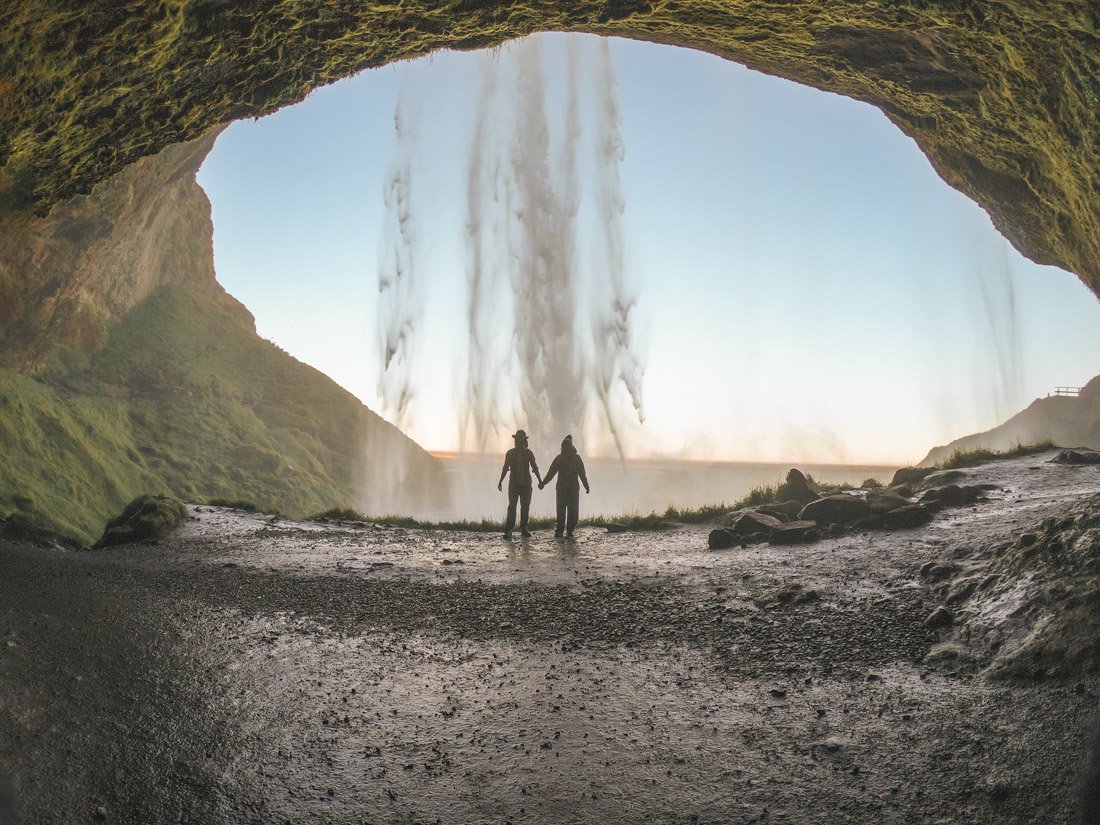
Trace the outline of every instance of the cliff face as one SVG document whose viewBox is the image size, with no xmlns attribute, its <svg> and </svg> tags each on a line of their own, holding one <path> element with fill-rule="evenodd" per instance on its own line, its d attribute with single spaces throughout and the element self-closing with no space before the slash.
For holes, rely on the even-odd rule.
<svg viewBox="0 0 1100 825">
<path fill-rule="evenodd" d="M 201 136 L 233 119 L 265 113 L 302 98 L 310 89 L 360 70 L 439 49 L 485 46 L 539 30 L 586 31 L 662 42 L 708 51 L 768 72 L 873 103 L 920 144 L 941 176 L 985 207 L 1003 233 L 1028 257 L 1075 271 L 1095 291 L 1100 290 L 1100 9 L 1090 0 L 944 0 L 753 2 L 746 0 L 598 0 L 495 2 L 333 2 L 329 0 L 181 0 L 123 4 L 102 0 L 67 6 L 48 0 L 8 0 L 0 11 L 0 190 L 8 207 L 44 211 L 165 147 Z"/>
<path fill-rule="evenodd" d="M 247 500 L 292 515 L 305 515 L 335 506 L 351 506 L 377 513 L 438 508 L 446 495 L 440 463 L 323 375 L 256 336 L 252 315 L 217 284 L 214 275 L 209 202 L 193 176 L 213 141 L 208 137 L 143 160 L 90 195 L 60 204 L 46 218 L 0 213 L 0 396 L 0 515 L 19 510 L 50 526 L 89 541 L 97 537 L 105 521 L 138 493 L 166 491 L 193 502 L 215 497 Z"/>
<path fill-rule="evenodd" d="M 1081 390 L 1079 397 L 1053 396 L 1036 399 L 1027 408 L 991 430 L 958 439 L 946 445 L 933 448 L 919 466 L 931 466 L 942 462 L 958 451 L 969 451 L 983 448 L 1001 451 L 1008 450 L 1018 444 L 1034 444 L 1049 440 L 1055 444 L 1066 448 L 1081 447 L 1100 449 L 1100 375 L 1090 381 Z"/>
</svg>

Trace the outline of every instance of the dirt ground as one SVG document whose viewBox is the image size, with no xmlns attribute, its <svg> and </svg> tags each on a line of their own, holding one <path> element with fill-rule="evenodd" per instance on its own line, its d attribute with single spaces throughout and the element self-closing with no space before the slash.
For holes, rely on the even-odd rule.
<svg viewBox="0 0 1100 825">
<path fill-rule="evenodd" d="M 1035 455 L 967 471 L 967 483 L 996 483 L 987 503 L 941 512 L 927 527 L 890 533 L 857 533 L 806 545 L 709 551 L 706 527 L 621 535 L 583 529 L 572 543 L 539 532 L 528 542 L 493 535 L 400 529 L 379 525 L 297 523 L 217 508 L 192 508 L 194 519 L 160 544 L 82 553 L 0 544 L 0 769 L 12 773 L 26 823 L 300 823 L 633 822 L 706 823 L 1073 823 L 1077 816 L 1075 784 L 1087 720 L 1100 710 L 1100 678 L 1085 671 L 1026 681 L 990 678 L 979 660 L 956 666 L 927 655 L 954 631 L 923 626 L 940 599 L 919 573 L 921 566 L 964 547 L 970 559 L 1100 491 L 1100 467 L 1062 467 Z"/>
</svg>

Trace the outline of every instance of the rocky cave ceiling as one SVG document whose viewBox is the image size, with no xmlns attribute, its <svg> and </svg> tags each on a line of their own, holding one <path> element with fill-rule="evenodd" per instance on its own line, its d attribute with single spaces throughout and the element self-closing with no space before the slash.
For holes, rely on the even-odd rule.
<svg viewBox="0 0 1100 825">
<path fill-rule="evenodd" d="M 46 213 L 59 202 L 84 193 L 143 156 L 208 133 L 229 121 L 270 112 L 303 98 L 312 88 L 372 67 L 446 48 L 485 47 L 540 30 L 578 31 L 640 39 L 707 51 L 763 71 L 872 103 L 918 142 L 942 178 L 980 203 L 1009 240 L 1032 260 L 1070 269 L 1100 295 L 1100 4 L 1095 0 L 1035 2 L 1020 0 L 911 0 L 852 2 L 836 0 L 653 0 L 478 2 L 470 0 L 97 0 L 74 4 L 50 0 L 8 0 L 0 11 L 0 209 Z"/>
</svg>

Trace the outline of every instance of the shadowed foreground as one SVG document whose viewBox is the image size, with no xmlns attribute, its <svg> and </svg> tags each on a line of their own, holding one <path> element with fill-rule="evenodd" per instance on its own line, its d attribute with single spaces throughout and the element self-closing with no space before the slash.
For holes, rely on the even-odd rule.
<svg viewBox="0 0 1100 825">
<path fill-rule="evenodd" d="M 1079 673 L 1023 683 L 986 679 L 980 659 L 925 657 L 943 635 L 923 625 L 940 600 L 918 573 L 922 565 L 962 547 L 993 546 L 1100 488 L 1100 470 L 1024 458 L 993 468 L 1005 484 L 984 506 L 943 512 L 926 528 L 887 534 L 854 534 L 796 547 L 753 546 L 718 552 L 706 551 L 707 527 L 683 528 L 659 535 L 582 533 L 574 544 L 555 543 L 544 533 L 514 545 L 486 535 L 355 525 L 296 524 L 204 506 L 174 537 L 158 545 L 71 554 L 12 544 L 0 547 L 0 766 L 13 772 L 27 822 L 634 822 L 645 818 L 665 822 L 1072 822 L 1076 807 L 1073 783 L 1085 745 L 1085 721 L 1096 710 L 1100 679 Z"/>
</svg>

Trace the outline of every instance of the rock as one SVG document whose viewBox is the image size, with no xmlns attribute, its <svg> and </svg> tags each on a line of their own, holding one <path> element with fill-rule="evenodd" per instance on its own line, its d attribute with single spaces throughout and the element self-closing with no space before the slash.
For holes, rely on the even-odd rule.
<svg viewBox="0 0 1100 825">
<path fill-rule="evenodd" d="M 94 546 L 95 550 L 127 543 L 155 541 L 179 525 L 188 515 L 186 506 L 175 498 L 165 495 L 142 495 L 130 502 L 124 509 L 120 515 L 108 522 L 102 536 Z"/>
<path fill-rule="evenodd" d="M 954 623 L 954 615 L 952 611 L 944 606 L 940 606 L 929 615 L 923 623 L 924 627 L 934 630 L 949 627 Z"/>
<path fill-rule="evenodd" d="M 929 523 L 934 516 L 930 509 L 918 504 L 908 504 L 908 505 L 883 514 L 878 517 L 879 526 L 883 529 L 888 530 L 910 529 L 922 526 Z"/>
<path fill-rule="evenodd" d="M 924 564 L 920 569 L 920 573 L 921 577 L 933 582 L 941 581 L 951 577 L 959 570 L 958 566 L 950 563 L 931 561 Z"/>
<path fill-rule="evenodd" d="M 913 487 L 909 484 L 897 484 L 886 489 L 888 491 L 905 498 L 911 498 L 913 494 Z"/>
<path fill-rule="evenodd" d="M 869 506 L 866 500 L 860 497 L 852 495 L 839 494 L 824 497 L 807 504 L 799 514 L 799 520 L 812 520 L 819 524 L 848 524 L 863 516 L 867 515 L 869 511 Z"/>
<path fill-rule="evenodd" d="M 824 740 L 822 745 L 827 752 L 832 753 L 838 752 L 848 745 L 847 741 L 839 737 L 831 736 Z"/>
<path fill-rule="evenodd" d="M 794 500 L 802 504 L 807 504 L 819 498 L 818 494 L 810 488 L 808 481 L 805 475 L 793 467 L 788 473 L 783 484 L 778 489 L 776 493 L 776 499 L 780 501 Z"/>
<path fill-rule="evenodd" d="M 938 471 L 928 475 L 923 479 L 922 486 L 927 488 L 951 484 L 967 478 L 968 474 L 962 470 L 954 469 Z"/>
<path fill-rule="evenodd" d="M 1079 449 L 1077 450 L 1064 450 L 1060 452 L 1050 460 L 1051 463 L 1075 465 L 1100 464 L 1100 453 L 1092 450 Z"/>
<path fill-rule="evenodd" d="M 921 503 L 931 503 L 943 506 L 962 506 L 972 504 L 985 498 L 985 491 L 977 486 L 960 486 L 953 483 L 948 485 L 927 490 L 920 498 Z"/>
<path fill-rule="evenodd" d="M 729 528 L 716 528 L 709 533 L 708 540 L 708 547 L 712 550 L 728 549 L 733 547 L 742 545 L 744 542 L 744 537 L 739 535 Z"/>
<path fill-rule="evenodd" d="M 894 492 L 885 490 L 881 491 L 873 490 L 867 493 L 866 500 L 870 510 L 871 514 L 876 515 L 900 509 L 912 505 L 912 502 Z"/>
<path fill-rule="evenodd" d="M 768 531 L 780 526 L 783 522 L 773 516 L 750 510 L 743 510 L 727 514 L 722 521 L 723 526 L 740 536 L 745 536 Z"/>
<path fill-rule="evenodd" d="M 911 467 L 905 467 L 896 471 L 890 483 L 889 487 L 895 487 L 899 485 L 906 484 L 910 485 L 919 484 L 927 476 L 935 472 L 935 468 Z"/>
<path fill-rule="evenodd" d="M 617 523 L 611 523 L 606 525 L 606 532 L 615 534 L 629 531 L 628 528 L 624 525 Z"/>
<path fill-rule="evenodd" d="M 106 807 L 101 805 L 96 807 L 93 813 L 93 818 L 97 821 L 106 821 L 108 814 Z"/>
<path fill-rule="evenodd" d="M 797 520 L 776 527 L 768 533 L 768 541 L 775 545 L 787 545 L 813 542 L 819 540 L 819 533 L 816 522 L 808 520 Z"/>
</svg>

